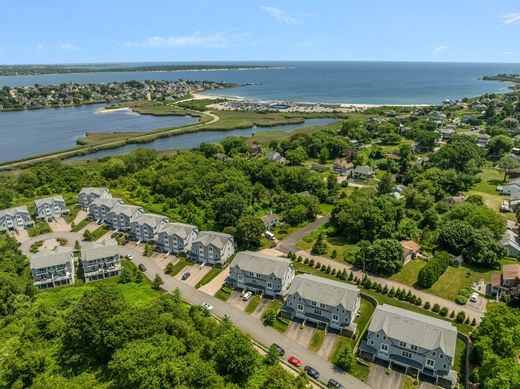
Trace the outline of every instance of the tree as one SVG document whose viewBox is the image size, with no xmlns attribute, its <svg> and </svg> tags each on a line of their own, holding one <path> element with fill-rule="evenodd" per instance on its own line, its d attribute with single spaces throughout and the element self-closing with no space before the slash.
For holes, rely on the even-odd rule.
<svg viewBox="0 0 520 389">
<path fill-rule="evenodd" d="M 276 313 L 274 309 L 268 309 L 263 315 L 263 323 L 266 325 L 272 326 L 274 323 L 276 319 Z"/>
<path fill-rule="evenodd" d="M 334 364 L 340 368 L 348 372 L 350 372 L 353 366 L 355 365 L 356 361 L 355 357 L 352 351 L 348 345 L 344 345 L 344 346 L 337 356 L 335 360 L 334 359 Z"/>
<path fill-rule="evenodd" d="M 509 136 L 505 135 L 498 135 L 491 138 L 488 143 L 487 146 L 490 155 L 499 156 L 505 153 L 510 152 L 513 146 L 513 141 Z"/>
<path fill-rule="evenodd" d="M 237 225 L 235 231 L 235 236 L 240 246 L 245 249 L 255 249 L 261 246 L 261 238 L 263 233 L 265 229 L 264 223 L 258 218 L 249 214 L 248 216 L 243 216 L 238 220 Z"/>
<path fill-rule="evenodd" d="M 442 252 L 437 254 L 431 259 L 427 263 L 420 271 L 418 277 L 418 283 L 421 287 L 426 288 L 430 288 L 440 277 L 446 270 L 450 264 L 453 258 L 448 252 Z"/>
<path fill-rule="evenodd" d="M 154 279 L 152 283 L 152 288 L 156 290 L 160 290 L 162 285 L 165 283 L 159 274 L 156 274 Z"/>
<path fill-rule="evenodd" d="M 222 226 L 234 226 L 242 214 L 244 210 L 245 206 L 245 202 L 242 196 L 235 193 L 227 193 L 221 198 L 216 200 L 215 205 L 216 221 Z"/>
<path fill-rule="evenodd" d="M 391 175 L 389 172 L 385 172 L 378 184 L 378 194 L 380 195 L 384 195 L 389 194 L 393 186 Z"/>
<path fill-rule="evenodd" d="M 327 244 L 323 233 L 322 233 L 320 234 L 319 234 L 317 239 L 314 245 L 313 244 L 312 252 L 313 254 L 322 255 L 327 253 Z"/>
<path fill-rule="evenodd" d="M 305 150 L 302 146 L 299 146 L 293 150 L 288 150 L 285 154 L 286 159 L 288 160 L 290 165 L 295 166 L 297 166 L 303 164 L 308 158 L 307 154 Z"/>
<path fill-rule="evenodd" d="M 394 274 L 400 270 L 404 261 L 403 254 L 403 250 L 400 242 L 395 239 L 377 239 L 372 244 L 367 247 L 366 251 L 365 264 L 367 268 L 376 272 L 384 274 Z"/>
<path fill-rule="evenodd" d="M 520 285 L 519 285 L 515 287 L 514 287 L 509 290 L 509 303 L 508 301 L 509 306 L 514 307 L 520 308 Z"/>
<path fill-rule="evenodd" d="M 272 366 L 278 364 L 280 359 L 280 355 L 278 349 L 273 343 L 269 348 L 265 357 L 265 360 L 267 364 Z"/>
<path fill-rule="evenodd" d="M 83 235 L 83 239 L 86 241 L 91 241 L 93 239 L 93 235 L 88 229 L 84 231 Z"/>
<path fill-rule="evenodd" d="M 519 163 L 518 162 L 513 156 L 509 155 L 508 155 L 501 158 L 498 165 L 499 168 L 504 171 L 504 177 L 503 181 L 505 182 L 507 176 L 511 170 L 519 167 Z"/>
</svg>

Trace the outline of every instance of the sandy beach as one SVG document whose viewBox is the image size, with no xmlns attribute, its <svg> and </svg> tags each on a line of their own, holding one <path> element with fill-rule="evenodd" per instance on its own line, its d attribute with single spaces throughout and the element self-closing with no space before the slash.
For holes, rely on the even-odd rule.
<svg viewBox="0 0 520 389">
<path fill-rule="evenodd" d="M 105 107 L 101 107 L 95 112 L 98 113 L 108 113 L 125 111 L 132 112 L 132 109 L 128 107 L 114 108 L 108 109 Z"/>
</svg>

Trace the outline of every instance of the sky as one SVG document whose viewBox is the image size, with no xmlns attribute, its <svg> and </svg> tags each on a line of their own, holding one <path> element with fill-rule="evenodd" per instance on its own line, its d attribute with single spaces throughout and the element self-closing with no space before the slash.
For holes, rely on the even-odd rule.
<svg viewBox="0 0 520 389">
<path fill-rule="evenodd" d="M 2 30 L 0 37 L 0 64 L 128 62 L 164 61 L 168 62 L 331 60 L 472 62 L 520 62 L 520 0 L 445 0 L 429 1 L 407 0 L 329 0 L 325 1 L 307 0 L 268 1 L 258 0 L 157 0 L 139 1 L 103 0 L 75 1 L 35 0 L 13 1 L 2 0 L 0 11 Z"/>
</svg>

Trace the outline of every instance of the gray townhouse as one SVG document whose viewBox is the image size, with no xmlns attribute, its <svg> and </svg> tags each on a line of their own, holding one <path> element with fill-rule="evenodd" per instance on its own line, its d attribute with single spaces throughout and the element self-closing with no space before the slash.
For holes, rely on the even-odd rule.
<svg viewBox="0 0 520 389">
<path fill-rule="evenodd" d="M 167 223 L 160 228 L 157 238 L 157 245 L 160 251 L 166 253 L 172 253 L 176 254 L 181 253 L 186 253 L 191 250 L 193 241 L 197 238 L 199 230 L 197 226 L 180 223 Z"/>
<path fill-rule="evenodd" d="M 110 229 L 120 231 L 129 231 L 131 228 L 131 223 L 142 214 L 144 213 L 144 209 L 139 206 L 121 204 L 116 206 L 108 213 L 108 217 L 106 223 Z"/>
<path fill-rule="evenodd" d="M 82 188 L 78 195 L 78 203 L 82 209 L 87 209 L 88 207 L 94 200 L 102 198 L 111 198 L 112 196 L 107 188 L 101 187 L 88 187 L 86 188 Z"/>
<path fill-rule="evenodd" d="M 150 242 L 154 241 L 159 231 L 163 226 L 169 222 L 169 219 L 165 216 L 149 213 L 142 213 L 131 222 L 130 233 L 130 237 L 134 240 L 141 242 Z"/>
<path fill-rule="evenodd" d="M 397 365 L 406 369 L 407 374 L 416 374 L 430 377 L 435 380 L 437 385 L 450 388 L 457 384 L 457 373 L 451 369 L 455 353 L 457 334 L 457 328 L 447 321 L 420 314 L 385 304 L 376 307 L 370 323 L 366 337 L 361 343 L 360 352 L 362 356 L 371 360 L 383 361 L 387 364 Z"/>
<path fill-rule="evenodd" d="M 230 257 L 235 253 L 236 249 L 235 241 L 233 236 L 229 234 L 210 231 L 203 231 L 205 232 L 200 232 L 197 238 L 192 244 L 192 248 L 189 256 L 202 263 L 219 266 L 223 266 L 229 257 Z"/>
<path fill-rule="evenodd" d="M 245 251 L 237 253 L 230 266 L 230 270 L 229 275 L 226 280 L 226 284 L 231 287 L 236 289 L 253 291 L 273 298 L 277 296 L 285 296 L 289 287 L 295 276 L 295 270 L 292 263 L 289 259 L 248 251 Z"/>
<path fill-rule="evenodd" d="M 90 220 L 96 221 L 100 221 L 106 223 L 109 218 L 109 213 L 116 207 L 123 204 L 123 200 L 117 198 L 113 198 L 100 198 L 94 199 L 88 207 L 88 216 Z"/>
<path fill-rule="evenodd" d="M 21 206 L 2 210 L 0 210 L 0 232 L 11 231 L 16 231 L 30 227 L 34 226 L 34 222 L 31 218 L 28 210 L 26 206 Z"/>
<path fill-rule="evenodd" d="M 81 250 L 81 259 L 85 280 L 87 282 L 99 280 L 120 275 L 121 269 L 121 262 L 117 242 L 113 239 L 107 239 L 102 243 L 88 242 L 84 244 Z"/>
<path fill-rule="evenodd" d="M 314 323 L 321 327 L 335 330 L 341 333 L 353 334 L 356 330 L 356 324 L 354 320 L 358 312 L 360 305 L 360 294 L 359 289 L 355 286 L 340 282 L 308 274 L 303 274 L 295 277 L 288 291 L 287 298 L 281 309 L 282 315 L 292 320 L 298 319 Z"/>
<path fill-rule="evenodd" d="M 65 214 L 69 214 L 69 211 L 62 196 L 61 195 L 35 200 L 35 205 L 37 216 L 37 221 L 46 220 L 53 219 L 51 218 L 61 217 Z"/>
<path fill-rule="evenodd" d="M 40 289 L 46 289 L 54 287 L 73 284 L 75 281 L 74 270 L 75 272 L 73 252 L 72 247 L 64 247 L 60 246 L 54 251 L 47 248 L 31 257 L 30 266 L 31 272 L 34 285 Z"/>
</svg>

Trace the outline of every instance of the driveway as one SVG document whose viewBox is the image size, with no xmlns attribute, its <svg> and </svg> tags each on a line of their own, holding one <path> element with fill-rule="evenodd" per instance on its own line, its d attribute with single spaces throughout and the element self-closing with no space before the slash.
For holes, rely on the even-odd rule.
<svg viewBox="0 0 520 389">
<path fill-rule="evenodd" d="M 418 386 L 418 389 L 436 389 L 437 386 L 431 383 L 427 382 L 421 381 Z"/>
<path fill-rule="evenodd" d="M 169 263 L 176 263 L 177 261 L 177 257 L 173 255 L 167 255 L 164 253 L 154 253 L 151 257 L 151 259 L 155 262 L 157 266 L 164 270 L 168 264 Z"/>
<path fill-rule="evenodd" d="M 88 214 L 88 212 L 84 210 L 80 210 L 73 221 L 76 225 L 80 223 L 82 221 L 87 218 Z"/>
<path fill-rule="evenodd" d="M 14 231 L 13 230 L 10 234 L 20 243 L 22 243 L 30 238 L 27 230 L 23 229 L 22 230 Z"/>
<path fill-rule="evenodd" d="M 383 366 L 376 363 L 372 363 L 368 377 L 367 382 L 370 386 L 374 388 L 397 389 L 401 389 L 404 381 L 404 375 L 394 370 L 388 376 L 386 373 L 386 367 Z"/>
<path fill-rule="evenodd" d="M 258 305 L 255 310 L 252 314 L 252 316 L 260 320 L 262 320 L 262 316 L 265 311 L 270 303 L 272 302 L 272 300 L 267 298 L 261 298 L 261 299 Z"/>
<path fill-rule="evenodd" d="M 228 300 L 227 299 L 227 303 L 236 308 L 242 311 L 244 311 L 249 302 L 250 301 L 243 301 L 241 296 L 239 292 L 235 291 L 233 292 L 232 292 Z"/>
<path fill-rule="evenodd" d="M 95 222 L 91 222 L 88 224 L 82 229 L 78 232 L 82 235 L 86 230 L 89 230 L 91 232 L 92 232 L 99 228 L 102 225 L 100 225 Z"/>
<path fill-rule="evenodd" d="M 291 322 L 285 334 L 288 338 L 293 340 L 304 347 L 308 347 L 313 334 L 316 328 L 305 325 L 300 329 L 300 323 L 296 322 Z"/>
<path fill-rule="evenodd" d="M 337 334 L 329 332 L 327 332 L 324 337 L 323 343 L 321 347 L 318 351 L 317 353 L 324 358 L 329 359 L 337 339 Z"/>
<path fill-rule="evenodd" d="M 214 296 L 217 291 L 222 287 L 227 277 L 228 277 L 230 268 L 228 266 L 219 274 L 212 280 L 207 284 L 202 286 L 199 290 L 212 296 Z"/>
<path fill-rule="evenodd" d="M 191 272 L 191 276 L 186 280 L 186 284 L 193 287 L 210 271 L 212 267 L 210 266 L 205 266 L 201 268 L 199 264 L 195 264 L 195 265 L 190 266 L 187 271 Z"/>
<path fill-rule="evenodd" d="M 58 217 L 49 222 L 48 223 L 51 229 L 51 231 L 56 232 L 63 232 L 70 231 L 70 226 L 65 220 L 63 217 Z"/>
<path fill-rule="evenodd" d="M 327 215 L 321 217 L 314 221 L 315 222 L 310 223 L 301 229 L 290 235 L 278 243 L 276 247 L 278 250 L 284 253 L 295 252 L 299 249 L 295 246 L 298 241 L 324 224 L 329 220 L 331 215 L 327 213 Z"/>
</svg>

